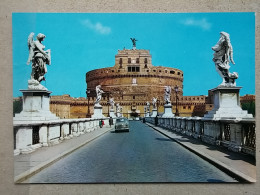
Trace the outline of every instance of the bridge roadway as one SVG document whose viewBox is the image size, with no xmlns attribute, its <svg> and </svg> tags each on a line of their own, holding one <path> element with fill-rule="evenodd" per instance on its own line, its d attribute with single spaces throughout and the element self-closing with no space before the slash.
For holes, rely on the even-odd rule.
<svg viewBox="0 0 260 195">
<path fill-rule="evenodd" d="M 237 182 L 236 180 L 209 163 L 183 147 L 176 142 L 155 131 L 147 125 L 139 121 L 130 121 L 130 132 L 116 133 L 112 130 L 80 148 L 26 180 L 23 183 L 112 183 L 145 182 Z"/>
</svg>

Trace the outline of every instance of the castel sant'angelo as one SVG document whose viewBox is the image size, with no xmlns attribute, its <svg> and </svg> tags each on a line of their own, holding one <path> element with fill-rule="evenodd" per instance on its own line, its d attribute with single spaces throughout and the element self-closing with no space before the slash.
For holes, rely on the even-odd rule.
<svg viewBox="0 0 260 195">
<path fill-rule="evenodd" d="M 119 103 L 123 109 L 123 115 L 127 117 L 138 114 L 144 113 L 144 108 L 147 102 L 151 102 L 153 97 L 157 97 L 161 105 L 165 104 L 163 99 L 165 86 L 171 86 L 172 88 L 178 86 L 178 95 L 182 98 L 183 78 L 183 72 L 178 69 L 152 65 L 152 59 L 149 50 L 138 49 L 132 48 L 134 49 L 128 49 L 118 50 L 118 54 L 115 57 L 115 63 L 114 67 L 104 68 L 90 71 L 86 73 L 87 91 L 91 92 L 87 95 L 93 99 L 96 96 L 95 91 L 95 87 L 100 84 L 104 92 L 103 105 L 106 105 L 108 98 L 114 98 L 115 103 Z M 107 113 L 107 109 L 103 109 L 103 113 Z"/>
<path fill-rule="evenodd" d="M 172 112 L 176 113 L 176 102 L 178 110 L 180 116 L 203 116 L 206 110 L 210 110 L 212 105 L 207 103 L 207 96 L 183 96 L 183 83 L 184 75 L 183 71 L 179 69 L 161 66 L 154 66 L 152 63 L 152 57 L 149 50 L 137 49 L 134 44 L 132 49 L 128 49 L 118 50 L 118 52 L 115 56 L 115 66 L 92 70 L 86 73 L 86 81 L 87 87 L 86 94 L 87 98 L 73 98 L 68 95 L 58 96 L 52 96 L 50 104 L 51 106 L 51 111 L 55 113 L 62 118 L 78 118 L 89 117 L 93 114 L 94 104 L 96 97 L 95 87 L 100 84 L 103 91 L 101 103 L 104 115 L 108 116 L 110 104 L 108 102 L 110 98 L 114 98 L 115 104 L 119 103 L 122 108 L 122 113 L 124 117 L 144 116 L 145 109 L 147 101 L 151 104 L 153 96 L 157 99 L 158 114 L 162 113 L 164 109 L 164 94 L 165 86 L 170 86 L 172 90 L 171 94 Z M 178 88 L 177 94 L 174 89 Z"/>
</svg>

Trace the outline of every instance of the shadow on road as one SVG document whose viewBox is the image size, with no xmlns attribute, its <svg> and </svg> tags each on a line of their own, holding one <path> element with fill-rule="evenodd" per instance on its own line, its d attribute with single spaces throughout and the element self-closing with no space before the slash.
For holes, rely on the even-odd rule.
<svg viewBox="0 0 260 195">
<path fill-rule="evenodd" d="M 216 150 L 226 154 L 226 156 L 225 157 L 230 159 L 233 160 L 242 160 L 249 163 L 253 165 L 256 165 L 256 161 L 254 157 L 247 154 L 239 153 L 234 152 L 229 150 L 228 149 L 221 146 L 210 145 L 210 144 L 203 142 L 199 139 L 195 139 L 195 138 L 184 135 L 179 132 L 174 132 L 170 130 L 166 130 L 169 132 L 171 132 L 179 136 L 181 136 L 177 139 L 181 142 L 186 142 L 191 143 L 195 145 L 205 145 L 209 150 L 216 151 Z M 163 140 L 166 141 L 168 140 Z M 162 139 L 161 141 L 163 141 Z M 169 139 L 168 141 L 170 141 Z M 174 141 L 173 139 L 172 141 Z"/>
<path fill-rule="evenodd" d="M 114 130 L 110 131 L 110 133 L 129 133 L 129 131 L 117 131 Z"/>
<path fill-rule="evenodd" d="M 156 140 L 163 141 L 167 141 L 174 142 L 174 140 L 167 138 L 156 138 Z"/>
</svg>

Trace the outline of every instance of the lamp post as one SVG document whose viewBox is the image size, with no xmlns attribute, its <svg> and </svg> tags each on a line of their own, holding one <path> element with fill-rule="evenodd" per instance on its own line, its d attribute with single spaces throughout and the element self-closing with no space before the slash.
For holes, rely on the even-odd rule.
<svg viewBox="0 0 260 195">
<path fill-rule="evenodd" d="M 88 112 L 86 116 L 88 118 L 92 117 L 90 115 L 89 105 L 89 101 L 90 97 L 89 96 L 91 91 L 87 89 L 86 91 L 87 95 L 88 103 Z"/>
<path fill-rule="evenodd" d="M 178 107 L 177 109 L 178 105 L 178 88 L 177 84 L 174 88 L 176 95 L 176 111 L 175 116 L 179 116 Z"/>
<path fill-rule="evenodd" d="M 158 97 L 157 99 L 157 103 L 156 101 L 157 105 L 157 116 L 159 116 L 159 109 L 160 101 Z"/>
</svg>

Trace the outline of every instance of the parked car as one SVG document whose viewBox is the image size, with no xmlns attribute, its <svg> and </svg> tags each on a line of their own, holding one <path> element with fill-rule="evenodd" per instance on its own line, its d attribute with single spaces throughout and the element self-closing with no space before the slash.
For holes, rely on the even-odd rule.
<svg viewBox="0 0 260 195">
<path fill-rule="evenodd" d="M 129 122 L 127 118 L 118 118 L 117 120 L 116 118 L 115 127 L 115 132 L 124 131 L 130 132 L 129 131 Z"/>
</svg>

